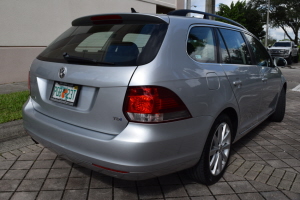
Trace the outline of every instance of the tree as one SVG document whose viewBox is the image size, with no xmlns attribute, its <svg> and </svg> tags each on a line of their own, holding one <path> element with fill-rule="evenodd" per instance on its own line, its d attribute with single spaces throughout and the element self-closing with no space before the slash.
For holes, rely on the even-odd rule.
<svg viewBox="0 0 300 200">
<path fill-rule="evenodd" d="M 295 42 L 295 44 L 298 44 L 299 40 L 298 31 L 299 33 L 300 25 L 300 1 L 298 0 L 270 0 L 270 6 L 269 10 L 270 14 L 270 23 L 271 27 L 276 28 L 281 28 L 285 33 L 290 40 Z M 253 0 L 249 3 L 254 6 L 258 7 L 259 11 L 265 15 L 266 15 L 268 8 L 267 4 L 269 0 Z M 294 38 L 288 33 L 287 28 L 291 28 L 295 36 Z"/>
<path fill-rule="evenodd" d="M 268 38 L 267 44 L 272 45 L 277 41 L 276 39 L 270 36 Z M 262 41 L 262 45 L 263 44 L 265 43 L 265 39 L 266 39 L 265 37 Z"/>
<path fill-rule="evenodd" d="M 247 3 L 245 2 L 247 1 L 237 1 L 236 3 L 232 2 L 229 6 L 224 4 L 220 4 L 219 6 L 219 10 L 216 14 L 233 20 L 241 24 L 245 27 L 258 38 L 261 40 L 265 37 L 266 33 L 264 30 L 263 26 L 265 25 L 265 20 L 264 22 L 263 17 L 257 8 L 255 4 Z M 215 19 L 218 20 L 220 19 Z M 222 21 L 224 20 L 219 20 Z"/>
</svg>

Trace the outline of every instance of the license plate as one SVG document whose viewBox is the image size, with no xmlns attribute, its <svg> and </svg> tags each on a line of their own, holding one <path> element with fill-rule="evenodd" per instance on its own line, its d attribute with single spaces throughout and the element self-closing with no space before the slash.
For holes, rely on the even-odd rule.
<svg viewBox="0 0 300 200">
<path fill-rule="evenodd" d="M 80 88 L 80 86 L 76 85 L 59 82 L 55 82 L 54 84 L 50 98 L 50 100 L 52 100 L 61 103 L 73 106 L 76 106 L 77 101 Z"/>
</svg>

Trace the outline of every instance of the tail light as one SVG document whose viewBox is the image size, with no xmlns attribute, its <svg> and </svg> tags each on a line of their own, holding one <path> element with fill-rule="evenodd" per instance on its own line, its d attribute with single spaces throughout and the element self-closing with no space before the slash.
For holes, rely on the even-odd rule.
<svg viewBox="0 0 300 200">
<path fill-rule="evenodd" d="M 169 89 L 157 86 L 140 86 L 138 87 L 129 87 L 127 91 L 124 103 L 124 111 L 125 115 L 129 121 L 150 123 L 171 121 L 189 118 L 191 117 L 191 115 L 187 108 L 180 98 L 173 92 Z"/>
</svg>

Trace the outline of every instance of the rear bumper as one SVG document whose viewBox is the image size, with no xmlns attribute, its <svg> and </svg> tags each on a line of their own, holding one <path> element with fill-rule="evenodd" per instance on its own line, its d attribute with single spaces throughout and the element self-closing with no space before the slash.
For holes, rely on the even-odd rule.
<svg viewBox="0 0 300 200">
<path fill-rule="evenodd" d="M 167 123 L 155 124 L 129 123 L 125 129 L 118 135 L 111 135 L 86 129 L 62 122 L 49 117 L 38 112 L 32 106 L 30 98 L 23 108 L 23 116 L 24 126 L 27 131 L 34 139 L 59 155 L 68 159 L 75 163 L 86 167 L 104 174 L 123 179 L 134 180 L 141 180 L 175 172 L 185 169 L 194 165 L 199 161 L 208 133 L 213 122 L 212 118 L 208 116 L 195 118 Z M 93 164 L 104 167 L 129 173 L 120 173 L 93 166 Z"/>
</svg>

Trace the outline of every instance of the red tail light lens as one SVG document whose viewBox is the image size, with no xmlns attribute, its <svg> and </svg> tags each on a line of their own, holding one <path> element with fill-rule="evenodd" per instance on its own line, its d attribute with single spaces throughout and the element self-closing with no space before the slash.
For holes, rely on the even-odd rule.
<svg viewBox="0 0 300 200">
<path fill-rule="evenodd" d="M 180 98 L 176 94 L 170 90 L 166 88 L 155 86 L 146 86 L 142 87 L 129 87 L 125 98 L 124 109 L 125 114 L 129 121 L 142 122 L 162 122 L 190 118 L 191 116 L 187 108 Z"/>
</svg>

